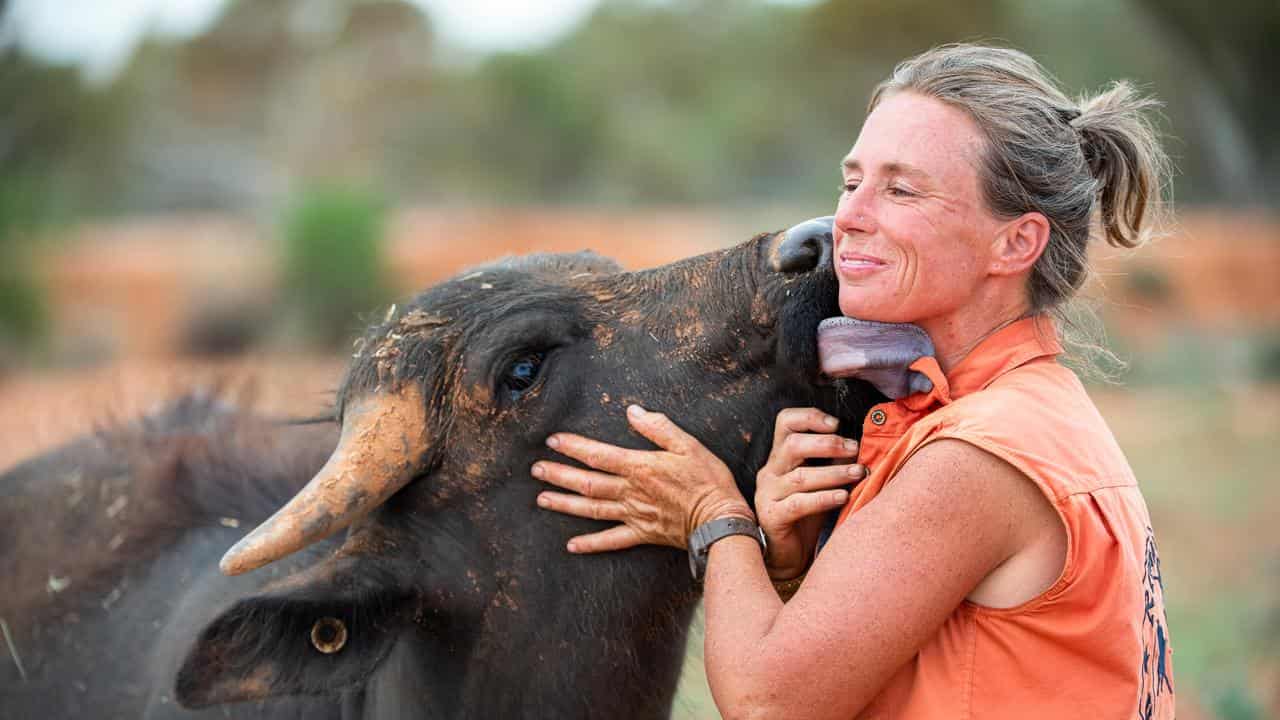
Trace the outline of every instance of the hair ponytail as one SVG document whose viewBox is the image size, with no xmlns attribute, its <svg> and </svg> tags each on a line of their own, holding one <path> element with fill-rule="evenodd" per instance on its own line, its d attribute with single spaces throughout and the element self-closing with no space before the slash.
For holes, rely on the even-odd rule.
<svg viewBox="0 0 1280 720">
<path fill-rule="evenodd" d="M 1082 148 L 1090 173 L 1097 182 L 1096 192 L 1101 230 L 1106 241 L 1113 247 L 1135 248 L 1147 241 L 1162 209 L 1161 196 L 1163 180 L 1168 174 L 1168 160 L 1159 143 L 1159 135 L 1148 116 L 1162 105 L 1153 98 L 1143 97 L 1127 82 L 1119 81 L 1100 94 L 1079 100 L 1079 115 L 1069 122 L 1080 135 Z"/>
</svg>

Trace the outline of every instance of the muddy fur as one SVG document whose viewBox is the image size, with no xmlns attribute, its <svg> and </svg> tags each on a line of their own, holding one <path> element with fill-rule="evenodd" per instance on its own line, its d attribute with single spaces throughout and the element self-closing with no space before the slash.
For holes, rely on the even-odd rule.
<svg viewBox="0 0 1280 720">
<path fill-rule="evenodd" d="M 104 419 L 96 432 L 15 467 L 0 476 L 0 575 L 12 589 L 0 594 L 0 617 L 56 616 L 84 595 L 108 591 L 126 568 L 143 564 L 170 546 L 183 532 L 197 527 L 227 524 L 253 525 L 263 520 L 308 480 L 336 441 L 336 427 L 263 417 L 229 402 L 240 399 L 233 390 L 219 388 L 182 395 L 160 410 L 131 421 Z"/>
<path fill-rule="evenodd" d="M 576 309 L 585 321 L 590 314 L 591 298 L 583 291 L 564 282 L 568 279 L 584 280 L 621 271 L 616 262 L 588 251 L 566 255 L 534 255 L 504 258 L 460 273 L 458 277 L 418 295 L 406 306 L 393 306 L 381 324 L 370 327 L 355 344 L 356 352 L 336 396 L 335 420 L 340 423 L 344 407 L 356 397 L 411 382 L 419 385 L 429 409 L 427 436 L 448 441 L 456 406 L 450 392 L 458 387 L 461 357 L 478 329 L 492 326 L 515 311 L 563 311 L 566 307 Z M 435 456 L 447 443 L 433 443 Z M 585 323 L 574 329 L 579 333 L 585 332 Z M 436 459 L 432 458 L 426 467 L 433 467 Z"/>
<path fill-rule="evenodd" d="M 212 570 L 218 554 L 278 506 L 320 466 L 336 440 L 337 424 L 280 425 L 195 396 L 141 422 L 69 446 L 0 477 L 0 491 L 18 500 L 6 503 L 5 526 L 30 525 L 1 538 L 18 552 L 0 557 L 29 590 L 0 609 L 44 633 L 25 631 L 19 642 L 46 655 L 33 684 L 22 686 L 0 666 L 0 694 L 14 694 L 17 708 L 51 708 L 48 717 L 76 716 L 85 707 L 108 708 L 127 717 L 342 717 L 346 718 L 661 717 L 668 715 L 682 660 L 685 634 L 699 595 L 681 551 L 648 546 L 594 557 L 569 556 L 562 548 L 567 538 L 605 525 L 538 510 L 533 500 L 543 486 L 528 475 L 532 462 L 553 457 L 542 441 L 553 431 L 574 431 L 633 448 L 651 447 L 625 423 L 625 406 L 633 401 L 667 413 L 726 462 L 748 498 L 770 445 L 774 415 L 787 406 L 816 405 L 842 418 L 841 432 L 856 436 L 865 410 L 881 398 L 867 386 L 818 379 L 815 334 L 818 321 L 837 312 L 835 278 L 826 265 L 770 270 L 774 235 L 761 235 L 739 246 L 635 274 L 591 253 L 509 258 L 461 274 L 395 307 L 359 341 L 335 401 L 334 420 L 351 401 L 415 383 L 423 390 L 432 450 L 413 481 L 342 534 L 245 576 L 225 579 Z M 338 653 L 320 653 L 310 644 L 310 628 L 329 617 L 342 622 L 350 638 Z M 510 380 L 514 361 L 538 357 L 537 375 L 517 390 Z M 80 696 L 50 704 L 68 676 L 94 678 Z M 91 671 L 109 647 L 115 661 L 107 683 Z M 60 594 L 44 589 L 51 572 L 73 580 Z M 51 617 L 64 648 L 48 642 Z M 34 524 L 29 517 L 45 505 L 55 510 Z M 110 609 L 101 603 L 127 584 Z"/>
</svg>

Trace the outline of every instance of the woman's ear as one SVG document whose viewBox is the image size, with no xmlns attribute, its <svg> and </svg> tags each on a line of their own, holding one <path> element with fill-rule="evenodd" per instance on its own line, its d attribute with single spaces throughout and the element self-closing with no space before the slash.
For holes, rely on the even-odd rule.
<svg viewBox="0 0 1280 720">
<path fill-rule="evenodd" d="M 1048 219 L 1040 212 L 1029 212 L 1011 221 L 998 231 L 990 270 L 993 275 L 1016 275 L 1030 270 L 1044 251 L 1050 236 L 1050 225 Z"/>
</svg>

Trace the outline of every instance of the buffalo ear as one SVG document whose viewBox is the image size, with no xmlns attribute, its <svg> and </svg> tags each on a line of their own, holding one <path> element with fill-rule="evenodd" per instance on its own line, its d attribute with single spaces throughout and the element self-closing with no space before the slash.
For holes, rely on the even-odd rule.
<svg viewBox="0 0 1280 720">
<path fill-rule="evenodd" d="M 217 704 L 291 695 L 338 695 L 361 686 L 392 647 L 401 622 L 400 601 L 374 592 L 360 592 L 330 576 L 318 585 L 290 583 L 287 592 L 264 594 L 240 600 L 202 629 L 176 674 L 175 697 L 182 706 L 195 709 Z"/>
</svg>

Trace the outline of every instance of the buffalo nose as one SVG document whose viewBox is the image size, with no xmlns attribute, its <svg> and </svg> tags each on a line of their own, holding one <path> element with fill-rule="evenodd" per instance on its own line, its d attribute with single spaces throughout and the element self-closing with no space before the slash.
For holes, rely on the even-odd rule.
<svg viewBox="0 0 1280 720">
<path fill-rule="evenodd" d="M 825 264 L 830 264 L 834 216 L 827 216 L 809 220 L 798 224 L 785 231 L 776 243 L 771 258 L 773 269 L 778 272 L 789 273 L 800 273 L 809 272 Z"/>
</svg>

